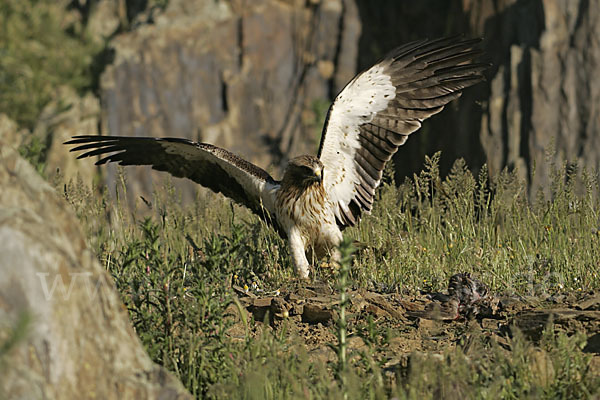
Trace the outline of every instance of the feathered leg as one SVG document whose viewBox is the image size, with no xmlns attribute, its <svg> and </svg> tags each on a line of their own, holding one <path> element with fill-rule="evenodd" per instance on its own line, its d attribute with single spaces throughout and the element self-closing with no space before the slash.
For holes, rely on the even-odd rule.
<svg viewBox="0 0 600 400">
<path fill-rule="evenodd" d="M 306 257 L 305 248 L 306 248 L 306 244 L 301 234 L 298 229 L 292 228 L 288 233 L 290 254 L 291 254 L 295 270 L 299 277 L 304 279 L 308 279 L 310 272 L 310 265 Z"/>
</svg>

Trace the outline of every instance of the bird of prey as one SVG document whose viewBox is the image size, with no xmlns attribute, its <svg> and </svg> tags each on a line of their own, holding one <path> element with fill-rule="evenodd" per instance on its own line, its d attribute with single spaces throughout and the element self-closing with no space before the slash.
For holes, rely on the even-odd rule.
<svg viewBox="0 0 600 400">
<path fill-rule="evenodd" d="M 418 130 L 425 119 L 441 111 L 447 103 L 459 97 L 464 89 L 481 81 L 483 72 L 490 65 L 476 61 L 482 52 L 478 47 L 479 39 L 441 38 L 443 39 L 415 41 L 394 49 L 376 64 L 355 76 L 337 96 L 328 111 L 317 156 L 304 155 L 290 159 L 280 181 L 274 179 L 264 170 L 222 148 L 206 143 L 196 143 L 186 139 L 170 138 L 105 136 L 76 136 L 64 144 L 77 145 L 70 151 L 86 151 L 77 158 L 103 155 L 96 165 L 114 162 L 123 165 L 147 165 L 156 170 L 168 172 L 174 176 L 188 178 L 247 207 L 274 227 L 289 244 L 289 251 L 297 274 L 304 279 L 309 277 L 310 267 L 306 251 L 312 251 L 318 258 L 329 254 L 335 262 L 339 257 L 337 247 L 342 240 L 342 229 L 357 224 L 362 214 L 371 212 L 376 189 L 381 182 L 384 166 L 412 132 Z"/>
</svg>

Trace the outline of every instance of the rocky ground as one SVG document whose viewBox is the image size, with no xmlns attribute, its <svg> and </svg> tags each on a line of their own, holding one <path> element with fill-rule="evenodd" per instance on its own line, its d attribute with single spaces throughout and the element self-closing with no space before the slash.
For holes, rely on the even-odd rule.
<svg viewBox="0 0 600 400">
<path fill-rule="evenodd" d="M 451 284 L 447 293 L 433 293 L 405 294 L 395 293 L 383 294 L 362 289 L 348 290 L 349 300 L 346 310 L 347 327 L 350 334 L 348 345 L 350 352 L 367 350 L 370 338 L 365 337 L 364 327 L 369 324 L 376 330 L 374 341 L 380 341 L 378 348 L 385 350 L 376 356 L 385 362 L 384 367 L 391 372 L 405 363 L 409 354 L 415 352 L 440 352 L 458 345 L 467 346 L 474 335 L 481 335 L 507 349 L 509 339 L 518 328 L 533 344 L 539 343 L 544 330 L 549 324 L 553 324 L 553 330 L 567 333 L 584 332 L 588 337 L 587 344 L 582 351 L 593 354 L 592 368 L 600 374 L 600 292 L 581 292 L 538 297 L 499 295 L 487 292 L 479 298 L 462 298 L 454 292 Z M 336 354 L 329 344 L 337 342 L 335 325 L 339 315 L 340 295 L 335 288 L 326 284 L 319 283 L 305 285 L 299 284 L 275 293 L 265 293 L 249 288 L 235 287 L 246 316 L 253 316 L 255 333 L 262 331 L 266 322 L 277 332 L 285 329 L 287 335 L 293 335 L 303 341 L 311 358 L 323 361 L 335 361 Z M 229 333 L 234 337 L 243 338 L 245 333 L 244 322 L 248 318 L 239 318 Z M 239 307 L 231 306 L 231 311 L 239 316 Z"/>
</svg>

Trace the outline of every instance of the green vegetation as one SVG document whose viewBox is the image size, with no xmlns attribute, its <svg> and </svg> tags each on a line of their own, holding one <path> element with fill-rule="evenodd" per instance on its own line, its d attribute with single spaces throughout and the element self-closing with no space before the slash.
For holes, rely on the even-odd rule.
<svg viewBox="0 0 600 400">
<path fill-rule="evenodd" d="M 266 291 L 293 286 L 294 275 L 284 242 L 256 216 L 211 193 L 202 193 L 193 205 L 181 207 L 177 194 L 168 184 L 154 195 L 151 208 L 131 211 L 122 200 L 99 197 L 76 183 L 65 186 L 66 197 L 75 208 L 103 265 L 113 276 L 136 329 L 152 358 L 175 373 L 197 398 L 387 398 L 474 398 L 586 398 L 600 390 L 600 376 L 591 366 L 591 355 L 582 352 L 586 336 L 580 333 L 571 335 L 549 327 L 537 344 L 516 333 L 501 344 L 480 330 L 464 325 L 463 340 L 438 352 L 397 354 L 399 361 L 391 366 L 386 350 L 391 337 L 402 337 L 405 331 L 366 319 L 362 324 L 350 326 L 341 320 L 330 328 L 333 337 L 360 336 L 368 348 L 354 352 L 334 338 L 330 343 L 340 358 L 331 364 L 312 357 L 285 320 L 277 327 L 253 321 L 244 312 L 231 287 L 255 284 Z M 348 230 L 346 235 L 368 245 L 346 260 L 338 275 L 317 267 L 316 278 L 341 283 L 340 288 L 359 287 L 391 292 L 414 293 L 421 289 L 443 290 L 451 273 L 471 271 L 495 291 L 540 296 L 548 293 L 595 290 L 600 287 L 600 252 L 598 182 L 584 171 L 555 167 L 552 186 L 546 195 L 541 193 L 530 203 L 523 183 L 507 171 L 488 181 L 485 167 L 476 179 L 459 159 L 448 177 L 441 180 L 438 171 L 439 153 L 426 160 L 425 171 L 396 188 L 388 173 L 372 215 L 365 217 L 359 227 Z"/>
<path fill-rule="evenodd" d="M 18 315 L 17 319 L 12 326 L 8 326 L 5 324 L 9 321 L 3 321 L 3 323 L 0 327 L 0 371 L 8 366 L 5 363 L 5 359 L 10 352 L 15 348 L 17 344 L 27 336 L 27 332 L 31 322 L 31 316 L 27 313 L 22 313 Z"/>
<path fill-rule="evenodd" d="M 512 399 L 535 398 L 563 399 L 589 398 L 600 389 L 600 378 L 589 371 L 590 356 L 585 356 L 581 351 L 585 340 L 580 333 L 570 337 L 564 333 L 554 334 L 549 326 L 540 347 L 536 347 L 518 334 L 508 341 L 507 350 L 492 342 L 487 344 L 485 336 L 474 336 L 476 342 L 468 348 L 459 346 L 440 355 L 422 354 L 413 354 L 409 359 L 409 366 L 402 372 L 397 392 L 400 399 L 421 398 L 425 399 L 448 398 L 494 398 Z"/>
<path fill-rule="evenodd" d="M 5 387 L 3 378 L 6 376 L 6 371 L 13 367 L 10 361 L 11 353 L 15 352 L 20 344 L 27 339 L 27 337 L 31 329 L 32 315 L 26 312 L 22 312 L 12 318 L 4 318 L 0 323 L 0 398 L 7 398 L 4 389 Z"/>
<path fill-rule="evenodd" d="M 81 23 L 74 12 L 69 13 L 62 2 L 56 1 L 22 0 L 5 0 L 0 3 L 0 110 L 26 128 L 33 129 L 43 107 L 48 103 L 61 85 L 68 85 L 80 91 L 90 88 L 94 80 L 91 67 L 95 55 L 101 50 L 102 46 L 95 44 L 86 36 Z"/>
<path fill-rule="evenodd" d="M 376 251 L 367 251 L 359 257 L 360 268 L 355 279 L 364 284 L 370 282 L 383 283 L 386 287 L 441 288 L 452 274 L 462 271 L 472 272 L 481 277 L 495 291 L 509 290 L 532 295 L 566 289 L 579 291 L 598 286 L 599 280 L 598 261 L 600 257 L 599 237 L 596 233 L 599 226 L 598 180 L 585 171 L 570 170 L 563 166 L 553 168 L 554 173 L 552 185 L 547 196 L 540 192 L 533 203 L 529 201 L 525 183 L 519 181 L 516 174 L 504 171 L 489 182 L 485 165 L 476 180 L 461 159 L 456 161 L 448 177 L 442 181 L 438 171 L 439 153 L 426 160 L 425 170 L 397 190 L 391 185 L 381 191 L 381 203 L 377 205 L 372 218 L 367 218 L 360 226 L 359 240 L 369 242 Z"/>
<path fill-rule="evenodd" d="M 31 135 L 26 141 L 26 142 L 19 147 L 19 151 L 20 155 L 28 161 L 36 170 L 42 177 L 46 178 L 44 171 L 46 167 L 47 147 L 46 143 L 39 139 L 37 136 Z"/>
<path fill-rule="evenodd" d="M 0 111 L 16 121 L 20 129 L 24 128 L 32 132 L 40 118 L 48 118 L 52 115 L 42 115 L 43 108 L 55 98 L 61 87 L 70 87 L 80 94 L 90 91 L 97 92 L 100 75 L 112 56 L 107 46 L 106 38 L 93 37 L 88 28 L 90 14 L 99 3 L 94 0 L 80 2 L 45 0 L 2 0 L 0 4 Z M 120 31 L 126 30 L 133 26 L 139 15 L 149 15 L 166 7 L 169 0 L 151 0 L 147 1 L 123 0 L 124 8 L 119 9 Z M 47 140 L 52 132 L 40 132 L 35 137 L 32 133 L 24 139 L 19 152 L 41 172 L 45 169 Z"/>
</svg>

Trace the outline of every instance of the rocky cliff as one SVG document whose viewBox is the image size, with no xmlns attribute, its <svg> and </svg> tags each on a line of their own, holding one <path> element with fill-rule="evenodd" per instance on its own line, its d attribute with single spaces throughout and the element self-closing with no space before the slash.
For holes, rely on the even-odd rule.
<svg viewBox="0 0 600 400">
<path fill-rule="evenodd" d="M 70 208 L 36 172 L 33 168 L 8 146 L 1 146 L 0 151 L 0 293 L 0 398 L 21 399 L 187 399 L 192 398 L 167 371 L 152 362 L 136 336 L 112 280 L 86 245 L 77 220 Z"/>
<path fill-rule="evenodd" d="M 566 161 L 598 171 L 600 164 L 600 2 L 585 0 L 481 0 L 429 0 L 410 2 L 357 0 L 363 29 L 359 53 L 361 66 L 366 67 L 391 46 L 421 37 L 431 37 L 452 34 L 483 37 L 487 56 L 493 65 L 488 74 L 488 82 L 468 90 L 459 101 L 426 123 L 418 135 L 412 136 L 396 157 L 398 171 L 402 175 L 409 175 L 421 168 L 424 154 L 442 150 L 445 171 L 457 157 L 464 157 L 472 168 L 477 168 L 486 161 L 492 174 L 505 167 L 518 168 L 522 177 L 530 183 L 531 193 L 548 183 L 550 168 L 546 160 L 546 151 L 556 145 L 556 152 L 550 159 L 559 165 Z"/>
<path fill-rule="evenodd" d="M 550 168 L 546 160 L 546 152 L 556 146 L 556 152 L 548 158 L 559 165 L 565 161 L 599 171 L 600 164 L 600 2 L 586 0 L 540 0 L 536 1 L 501 1 L 495 11 L 489 3 L 487 7 L 471 2 L 465 2 L 467 12 L 479 16 L 473 19 L 473 29 L 485 36 L 494 65 L 489 84 L 489 95 L 481 122 L 480 139 L 492 172 L 506 166 L 519 167 L 531 184 L 532 193 L 548 183 Z"/>
<path fill-rule="evenodd" d="M 186 137 L 223 146 L 263 167 L 279 173 L 278 166 L 290 156 L 316 151 L 319 138 L 321 117 L 325 109 L 321 100 L 330 98 L 353 76 L 360 26 L 356 8 L 352 0 L 294 1 L 269 0 L 213 2 L 172 0 L 152 25 L 146 25 L 115 38 L 110 44 L 114 49 L 114 60 L 104 73 L 101 82 L 104 134 L 118 135 Z M 152 175 L 143 169 L 131 169 L 126 172 L 130 177 L 131 193 L 147 192 L 151 189 Z M 189 196 L 194 192 L 189 186 L 183 186 L 184 196 Z M 109 181 L 114 181 L 115 169 L 109 169 Z"/>
</svg>

